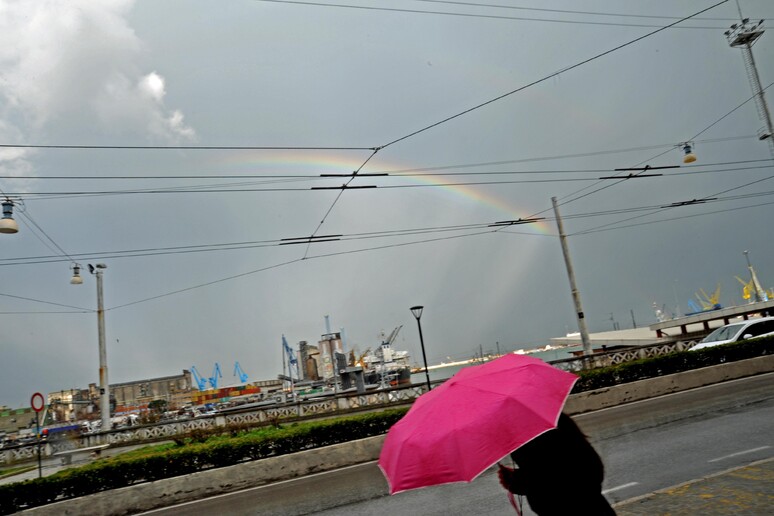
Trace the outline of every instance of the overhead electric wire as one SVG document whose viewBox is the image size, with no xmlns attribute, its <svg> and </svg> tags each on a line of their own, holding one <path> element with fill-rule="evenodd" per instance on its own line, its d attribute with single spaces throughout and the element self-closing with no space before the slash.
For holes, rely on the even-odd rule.
<svg viewBox="0 0 774 516">
<path fill-rule="evenodd" d="M 154 296 L 123 304 L 111 307 L 105 310 L 115 310 L 186 292 L 215 284 L 274 269 L 283 267 L 308 260 L 310 260 L 357 253 L 422 244 L 480 235 L 494 232 L 493 231 L 483 231 L 465 235 L 459 235 L 443 237 L 438 238 L 372 247 L 333 253 L 310 256 L 279 263 L 272 265 L 208 282 Z"/>
<path fill-rule="evenodd" d="M 222 184 L 217 187 L 206 185 L 180 186 L 156 189 L 152 188 L 115 190 L 41 191 L 28 191 L 24 193 L 28 200 L 47 200 L 74 197 L 86 197 L 128 195 L 183 194 L 226 194 L 266 192 L 306 192 L 323 190 L 315 187 L 281 188 L 247 188 L 243 185 L 252 183 L 239 182 Z M 542 184 L 568 182 L 593 182 L 599 184 L 599 177 L 570 177 L 566 178 L 546 178 L 482 181 L 465 181 L 392 185 L 388 184 L 373 185 L 380 190 L 427 188 L 450 188 L 462 186 L 492 186 L 514 184 Z M 610 173 L 610 169 L 581 169 L 577 170 L 513 171 L 486 171 L 438 174 L 414 174 L 399 176 L 391 176 L 405 178 L 431 176 L 452 176 L 456 177 L 471 176 L 553 175 L 560 174 L 597 174 Z M 665 179 L 673 179 L 688 176 L 757 170 L 772 166 L 768 165 L 697 170 L 701 168 L 723 165 L 719 163 L 697 165 L 658 176 Z M 759 160 L 747 160 L 727 163 L 747 163 L 773 161 L 772 159 L 763 159 Z M 622 181 L 641 176 L 631 176 L 610 177 Z"/>
<path fill-rule="evenodd" d="M 48 241 L 58 250 L 61 255 L 69 259 L 71 259 L 70 255 L 49 235 L 43 229 L 31 216 L 26 210 L 19 210 L 18 212 L 20 216 L 34 226 L 39 232 L 43 234 Z M 51 249 L 45 241 L 42 242 Z"/>
<path fill-rule="evenodd" d="M 91 312 L 96 311 L 76 306 L 47 301 L 32 298 L 21 296 L 4 293 L 0 293 L 0 296 L 5 297 L 33 302 L 38 303 L 45 304 L 67 308 L 71 308 L 77 310 Z"/>
<path fill-rule="evenodd" d="M 106 251 L 95 251 L 72 255 L 74 259 L 87 260 L 133 258 L 151 256 L 230 251 L 274 247 L 281 245 L 286 239 L 272 239 L 268 240 L 244 241 L 195 245 Z M 490 221 L 480 223 L 407 228 L 336 235 L 338 241 L 350 241 L 411 236 L 486 229 L 495 225 Z M 629 207 L 570 214 L 565 214 L 563 218 L 569 220 L 600 217 L 655 210 L 664 203 L 653 205 Z M 26 265 L 64 261 L 60 255 L 40 255 L 0 259 L 0 267 L 5 266 Z M 718 198 L 707 202 L 725 202 L 774 195 L 774 191 L 766 191 Z M 537 220 L 531 221 L 527 219 L 525 223 L 540 222 Z M 497 227 L 512 227 L 512 225 L 501 225 Z M 554 218 L 546 218 L 542 221 L 550 221 Z M 310 237 L 304 237 L 298 240 L 305 240 Z M 617 221 L 610 224 L 616 224 L 621 221 Z"/>
<path fill-rule="evenodd" d="M 390 176 L 401 176 L 428 175 L 414 173 L 442 170 L 480 167 L 553 160 L 587 157 L 666 148 L 671 151 L 675 148 L 674 142 L 661 144 L 578 153 L 484 162 L 440 165 L 431 167 L 418 167 L 407 169 L 388 170 L 378 171 L 370 174 L 382 174 Z M 125 175 L 117 176 L 52 176 L 30 175 L 0 175 L 0 179 L 15 180 L 126 180 L 185 179 L 283 179 L 292 180 L 319 179 L 324 176 L 316 174 L 212 174 L 190 175 L 151 175 L 129 176 Z M 699 140 L 694 137 L 691 141 L 698 143 L 715 143 L 747 139 L 758 139 L 756 134 Z M 367 174 L 358 174 L 362 177 Z M 703 166 L 699 164 L 691 166 Z M 755 97 L 751 97 L 747 102 Z"/>
<path fill-rule="evenodd" d="M 516 89 L 484 102 L 451 116 L 403 136 L 381 146 L 381 148 L 386 148 L 450 121 L 491 104 L 562 74 L 589 63 L 656 34 L 710 10 L 729 1 L 723 0 L 722 1 L 679 20 L 638 37 L 581 61 L 529 83 Z"/>
<path fill-rule="evenodd" d="M 338 202 L 344 192 L 345 188 L 343 188 L 338 193 L 328 209 L 311 235 L 310 239 L 315 237 L 318 232 L 327 219 L 334 207 Z M 351 176 L 344 186 L 346 187 L 350 185 L 365 166 L 377 153 L 382 147 L 376 147 L 371 154 L 351 175 Z M 310 241 L 306 248 L 302 259 L 306 259 L 311 243 Z"/>
<path fill-rule="evenodd" d="M 211 145 L 205 146 L 184 146 L 132 145 L 112 145 L 68 144 L 9 144 L 0 144 L 0 148 L 45 149 L 76 150 L 192 150 L 196 151 L 201 150 L 275 150 L 330 151 L 373 151 L 375 148 L 365 147 L 348 147 L 302 146 L 215 146 Z"/>
<path fill-rule="evenodd" d="M 134 249 L 80 253 L 73 255 L 80 260 L 128 258 L 162 255 L 217 251 L 226 251 L 256 248 L 274 247 L 280 245 L 285 239 L 273 239 L 269 240 L 246 241 L 210 244 Z M 390 237 L 486 228 L 491 222 L 445 226 L 437 226 L 357 233 L 342 235 L 341 240 L 352 240 Z M 0 258 L 0 266 L 11 265 L 24 265 L 64 261 L 59 255 L 40 255 L 11 258 Z"/>
<path fill-rule="evenodd" d="M 111 307 L 105 310 L 114 310 L 131 306 L 186 292 L 224 282 L 273 269 L 279 268 L 293 264 L 302 261 L 301 259 L 294 259 L 288 261 L 275 264 L 245 272 L 184 288 L 172 291 L 162 294 Z"/>
<path fill-rule="evenodd" d="M 109 309 L 114 310 L 157 299 L 200 288 L 217 283 L 271 269 L 280 267 L 307 260 L 340 256 L 365 252 L 432 243 L 440 241 L 471 237 L 502 231 L 501 229 L 494 229 L 487 231 L 480 231 L 464 235 L 456 235 L 416 241 L 391 244 L 324 254 L 309 256 L 299 259 L 281 263 L 214 281 L 147 298 L 130 303 L 119 305 Z M 741 207 L 718 211 L 730 211 L 751 208 L 757 206 L 743 206 Z M 648 222 L 647 225 L 656 222 Z M 512 232 L 505 231 L 507 234 Z"/>
<path fill-rule="evenodd" d="M 30 315 L 53 314 L 76 314 L 93 313 L 93 310 L 81 310 L 77 311 L 0 311 L 0 315 Z"/>
<path fill-rule="evenodd" d="M 551 18 L 540 18 L 468 13 L 446 11 L 437 11 L 401 8 L 355 5 L 324 2 L 314 2 L 295 0 L 255 0 L 261 2 L 330 8 L 350 9 L 366 11 L 377 11 L 413 14 L 436 15 L 456 17 L 500 20 L 571 24 L 605 26 L 650 28 L 659 27 L 659 25 L 596 21 L 570 20 Z M 707 26 L 685 26 L 680 29 L 702 29 L 721 30 L 727 27 Z"/>
<path fill-rule="evenodd" d="M 545 12 L 564 14 L 576 14 L 597 16 L 620 17 L 642 18 L 663 19 L 679 19 L 675 16 L 649 15 L 623 13 L 613 13 L 593 11 L 585 11 L 569 10 L 540 8 L 517 6 L 498 4 L 493 4 L 466 2 L 446 0 L 412 0 L 416 2 L 443 4 L 477 7 L 496 8 L 512 10 L 519 10 Z M 714 21 L 729 21 L 734 22 L 739 20 L 736 18 L 724 18 L 702 17 L 695 19 Z M 754 19 L 758 17 L 751 17 Z"/>
<path fill-rule="evenodd" d="M 602 155 L 615 154 L 645 150 L 652 150 L 668 147 L 669 152 L 675 148 L 675 143 L 664 144 L 597 151 L 590 152 L 569 154 L 507 160 L 473 163 L 457 164 L 453 164 L 429 167 L 419 167 L 407 169 L 389 170 L 380 171 L 393 176 L 410 175 L 410 173 L 463 168 L 471 168 L 483 166 L 492 166 L 541 161 L 547 161 L 583 157 L 592 157 Z M 716 139 L 700 140 L 692 140 L 701 143 L 715 143 L 723 141 L 746 139 L 757 139 L 758 135 L 748 135 L 746 136 L 739 136 Z"/>
<path fill-rule="evenodd" d="M 570 235 L 580 235 L 595 232 L 593 230 L 602 229 L 611 226 L 620 224 L 641 218 L 653 215 L 662 211 L 680 207 L 678 204 L 673 206 L 662 206 L 653 210 L 652 212 L 621 220 L 616 222 L 607 224 L 588 230 L 580 231 Z M 699 200 L 718 196 L 722 194 L 773 179 L 774 179 L 774 175 L 769 177 L 763 178 L 715 193 L 700 197 Z"/>
<path fill-rule="evenodd" d="M 418 130 L 403 136 L 379 147 L 369 148 L 372 153 L 352 176 L 346 184 L 347 185 L 353 181 L 357 174 L 380 149 L 393 145 L 478 109 L 533 86 L 560 74 L 574 69 L 634 43 L 681 23 L 728 1 L 724 0 L 712 6 L 664 27 L 660 27 L 656 30 L 580 62 L 500 96 L 485 102 Z M 127 304 L 117 306 L 112 309 L 130 306 L 142 302 L 148 301 L 233 279 L 298 262 L 298 261 L 308 259 L 309 245 L 302 259 L 289 261 L 248 272 L 209 282 Z M 338 194 L 318 225 L 312 236 L 317 233 L 340 198 L 344 190 L 343 188 Z M 442 239 L 459 238 L 463 237 L 461 234 Z M 408 243 L 392 245 L 388 247 L 396 247 L 400 245 L 411 245 Z M 121 148 L 144 148 L 142 147 L 125 147 Z M 88 146 L 82 148 L 97 148 Z M 58 148 L 51 145 L 49 148 Z M 436 241 L 441 239 L 427 240 Z M 362 147 L 357 150 L 364 150 Z M 378 247 L 382 249 L 386 247 Z"/>
<path fill-rule="evenodd" d="M 694 139 L 708 130 L 753 99 L 757 96 L 755 94 L 744 101 L 700 131 L 687 141 L 693 141 Z M 612 184 L 609 184 L 596 190 L 591 191 L 559 204 L 560 206 L 565 205 L 621 183 L 623 181 L 618 181 Z M 642 161 L 634 166 L 638 166 L 649 162 L 677 148 L 676 144 L 673 148 L 658 154 L 647 160 Z M 669 208 L 660 208 L 652 213 L 638 216 L 621 222 L 621 223 L 638 218 L 645 217 L 657 213 L 663 209 Z M 574 196 L 585 190 L 595 185 L 591 185 L 575 192 L 564 197 Z M 550 210 L 550 208 L 534 214 L 539 215 Z M 774 84 L 774 81 L 764 88 L 764 91 Z"/>
<path fill-rule="evenodd" d="M 594 233 L 612 231 L 616 230 L 642 226 L 677 220 L 699 217 L 748 209 L 766 206 L 774 205 L 774 201 L 770 202 L 751 205 L 738 206 L 738 207 L 712 211 L 675 217 L 644 222 L 622 226 L 610 227 L 600 227 L 576 233 L 578 235 L 582 235 Z"/>
</svg>

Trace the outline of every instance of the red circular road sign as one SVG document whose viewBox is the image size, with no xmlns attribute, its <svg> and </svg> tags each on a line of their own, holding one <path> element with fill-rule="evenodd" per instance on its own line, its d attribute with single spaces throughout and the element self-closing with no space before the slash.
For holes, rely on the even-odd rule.
<svg viewBox="0 0 774 516">
<path fill-rule="evenodd" d="M 35 412 L 39 412 L 43 410 L 45 403 L 45 399 L 41 393 L 36 392 L 32 395 L 31 400 L 31 407 Z"/>
</svg>

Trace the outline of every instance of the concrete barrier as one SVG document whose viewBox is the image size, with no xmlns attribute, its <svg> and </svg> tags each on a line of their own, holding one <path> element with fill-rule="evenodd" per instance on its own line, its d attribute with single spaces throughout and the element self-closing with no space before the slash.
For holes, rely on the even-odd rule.
<svg viewBox="0 0 774 516">
<path fill-rule="evenodd" d="M 764 373 L 774 371 L 774 355 L 761 357 L 708 367 L 599 389 L 571 395 L 566 404 L 565 411 L 569 414 L 574 415 L 681 391 Z"/>
<path fill-rule="evenodd" d="M 83 514 L 126 515 L 262 485 L 370 461 L 378 459 L 385 435 L 369 438 L 283 456 L 260 460 L 122 488 L 64 501 L 21 512 L 39 515 L 78 515 Z M 572 395 L 568 400 L 564 411 L 570 414 L 577 414 L 730 380 L 774 371 L 774 356 L 767 356 L 690 371 Z"/>
<path fill-rule="evenodd" d="M 235 465 L 136 485 L 63 501 L 23 511 L 24 514 L 47 515 L 68 515 L 99 514 L 103 516 L 124 515 L 155 509 L 211 496 L 240 490 L 370 461 L 378 458 L 385 436 L 382 435 L 312 450 Z"/>
</svg>

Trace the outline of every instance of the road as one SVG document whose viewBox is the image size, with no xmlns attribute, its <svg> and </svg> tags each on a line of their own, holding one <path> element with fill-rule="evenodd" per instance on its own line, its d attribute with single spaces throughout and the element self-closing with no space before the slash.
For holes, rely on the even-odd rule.
<svg viewBox="0 0 774 516">
<path fill-rule="evenodd" d="M 606 463 L 605 494 L 611 502 L 620 501 L 774 455 L 774 372 L 585 414 L 574 418 L 590 437 Z M 459 514 L 515 514 L 499 484 L 492 468 L 469 484 L 451 484 L 386 496 L 387 485 L 375 462 L 352 467 L 206 499 L 146 513 L 151 514 L 199 515 L 205 513 L 228 515 L 281 515 L 314 514 L 325 516 L 414 514 L 447 516 Z M 556 485 L 557 496 L 561 496 L 561 486 Z M 531 514 L 525 504 L 525 514 Z"/>
</svg>

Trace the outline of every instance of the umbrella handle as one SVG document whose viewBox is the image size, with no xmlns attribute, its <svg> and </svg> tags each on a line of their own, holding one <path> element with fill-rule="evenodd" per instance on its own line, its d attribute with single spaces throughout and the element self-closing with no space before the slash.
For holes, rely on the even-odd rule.
<svg viewBox="0 0 774 516">
<path fill-rule="evenodd" d="M 509 491 L 507 491 L 508 498 L 511 504 L 514 508 L 518 516 L 522 516 L 522 512 L 521 508 L 522 506 L 522 498 L 520 494 L 518 502 L 516 500 L 513 493 Z"/>
</svg>

